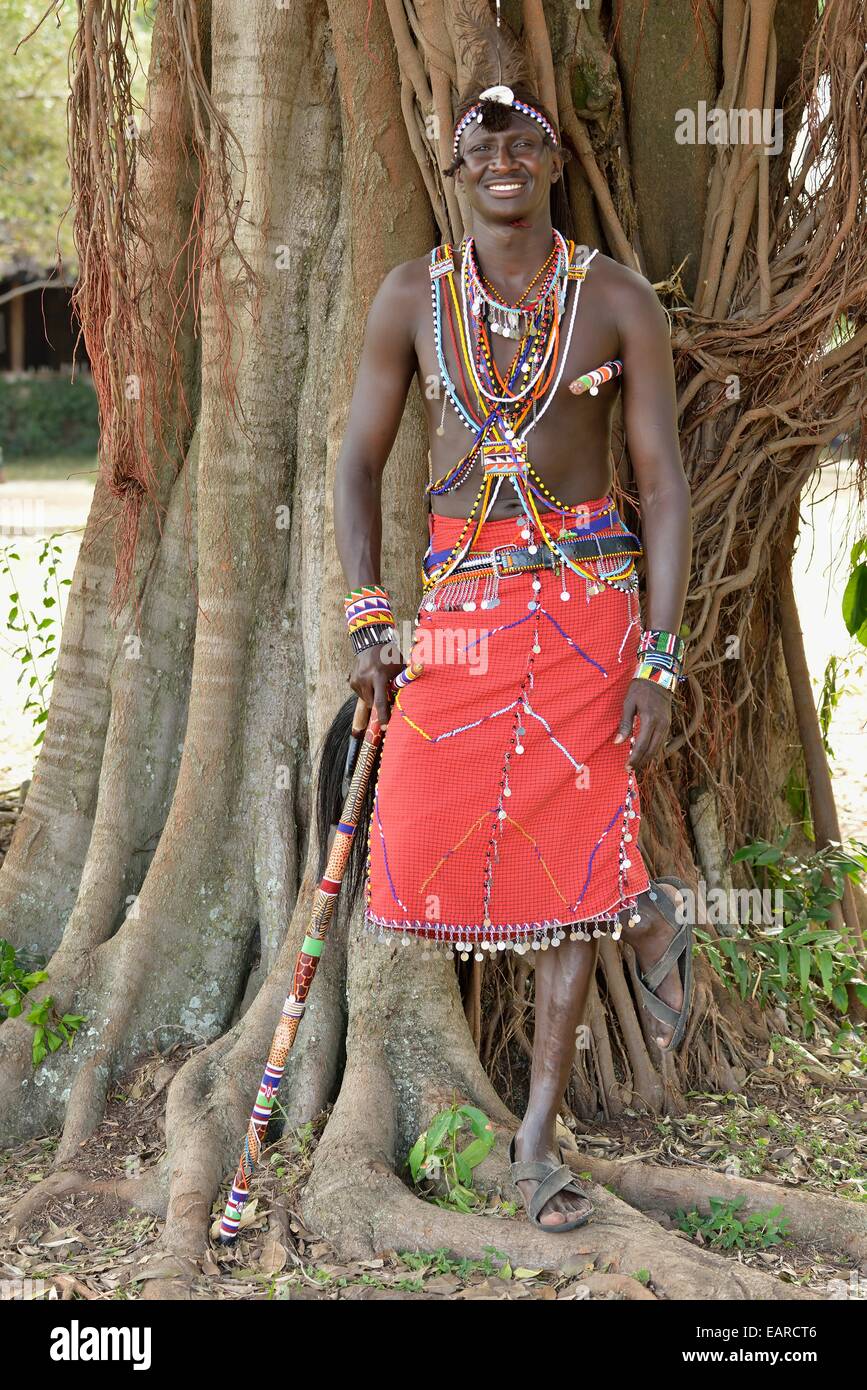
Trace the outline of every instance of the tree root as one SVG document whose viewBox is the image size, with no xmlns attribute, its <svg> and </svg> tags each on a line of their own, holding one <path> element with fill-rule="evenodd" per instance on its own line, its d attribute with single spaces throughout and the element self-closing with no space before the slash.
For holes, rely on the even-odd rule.
<svg viewBox="0 0 867 1390">
<path fill-rule="evenodd" d="M 636 1278 L 618 1274 L 598 1273 L 585 1276 L 581 1282 L 589 1291 L 590 1295 L 598 1294 L 602 1296 L 613 1294 L 627 1301 L 656 1300 L 657 1296 L 648 1289 Z"/>
<path fill-rule="evenodd" d="M 504 1252 L 514 1264 L 552 1269 L 564 1268 L 627 1274 L 645 1269 L 662 1297 L 679 1299 L 808 1298 L 809 1294 L 683 1241 L 600 1187 L 592 1187 L 595 1215 L 584 1229 L 558 1235 L 543 1231 L 526 1222 L 452 1213 L 416 1198 L 400 1179 L 411 1144 L 430 1121 L 441 1098 L 472 1102 L 487 1112 L 502 1140 L 475 1172 L 476 1190 L 515 1195 L 508 1176 L 503 1139 L 517 1124 L 493 1092 L 475 1054 L 454 981 L 450 990 L 440 989 L 439 971 L 453 968 L 450 962 L 415 964 L 411 952 L 355 941 L 350 956 L 351 1013 L 347 1043 L 347 1064 L 339 1097 L 320 1141 L 302 1204 L 304 1223 L 330 1241 L 344 1258 L 370 1258 L 385 1250 L 449 1250 L 457 1256 L 482 1259 L 491 1246 Z"/>
<path fill-rule="evenodd" d="M 241 1150 L 252 1104 L 285 994 L 285 984 L 297 947 L 309 894 L 302 892 L 296 921 L 267 980 L 250 1009 L 234 1028 L 189 1058 L 169 1084 L 166 1108 L 166 1154 L 160 1163 L 140 1177 L 98 1181 L 73 1168 L 62 1167 L 28 1191 L 13 1208 L 7 1221 L 16 1230 L 26 1229 L 50 1202 L 78 1193 L 95 1195 L 148 1211 L 166 1220 L 152 1257 L 141 1268 L 143 1299 L 185 1298 L 206 1247 L 213 1201 L 227 1187 Z M 333 1093 L 344 1036 L 341 997 L 344 987 L 345 956 L 338 927 L 317 976 L 317 984 L 299 1040 L 288 1060 L 280 1109 L 287 1127 L 296 1127 L 323 1111 Z M 75 1162 L 82 1142 L 99 1127 L 104 1111 L 111 1064 L 90 1058 L 76 1074 L 56 1163 Z"/>
<path fill-rule="evenodd" d="M 680 1209 L 695 1208 L 704 1215 L 709 1213 L 709 1195 L 726 1199 L 745 1197 L 744 1214 L 762 1212 L 780 1204 L 789 1223 L 788 1234 L 794 1239 L 833 1253 L 843 1253 L 859 1265 L 867 1259 L 867 1211 L 859 1204 L 780 1184 L 739 1178 L 705 1168 L 672 1168 L 650 1163 L 609 1160 L 583 1153 L 571 1157 L 571 1166 L 591 1173 L 595 1182 L 613 1189 L 616 1194 L 640 1211 L 661 1210 L 673 1215 Z"/>
<path fill-rule="evenodd" d="M 182 1036 L 201 1042 L 220 1036 L 229 1021 L 252 927 L 246 902 L 234 902 L 224 891 L 220 866 L 214 863 L 206 886 L 191 852 L 172 879 L 152 868 L 141 893 L 139 913 L 128 918 L 114 937 L 95 952 L 78 952 L 64 941 L 48 966 L 50 981 L 38 989 L 44 995 L 49 987 L 59 1014 L 73 1009 L 85 1018 L 72 1047 L 52 1053 L 34 1070 L 31 1053 L 33 1032 L 24 1018 L 8 1019 L 0 1029 L 0 1128 L 5 1144 L 64 1128 L 57 1162 L 62 1166 L 74 1160 L 76 1150 L 101 1124 L 109 1085 L 143 1055 Z M 180 916 L 173 893 L 189 904 Z M 219 911 L 220 923 L 216 930 L 212 911 Z"/>
<path fill-rule="evenodd" d="M 153 1171 L 139 1178 L 113 1179 L 94 1179 L 79 1171 L 67 1169 L 52 1174 L 31 1188 L 11 1209 L 6 1217 L 5 1230 L 6 1238 L 14 1240 L 21 1233 L 26 1231 L 53 1201 L 66 1199 L 75 1195 L 92 1195 L 115 1202 L 118 1208 L 131 1206 L 158 1216 L 164 1215 L 165 1204 Z"/>
<path fill-rule="evenodd" d="M 167 1193 L 165 1226 L 156 1247 L 163 1258 L 196 1263 L 207 1246 L 214 1197 L 226 1190 L 237 1165 L 249 1121 L 251 1106 L 281 1009 L 309 902 L 309 893 L 301 891 L 296 919 L 271 973 L 250 1009 L 231 1031 L 189 1059 L 173 1079 L 168 1092 L 166 1112 L 167 1151 L 159 1170 Z M 296 1128 L 324 1110 L 333 1095 L 344 1036 L 344 1016 L 340 999 L 344 986 L 345 957 L 339 928 L 334 927 L 298 1041 L 289 1056 L 275 1116 L 282 1115 L 287 1128 Z M 154 1277 L 147 1275 L 141 1297 L 151 1300 L 178 1296 L 177 1275 Z"/>
<path fill-rule="evenodd" d="M 512 1265 L 578 1272 L 586 1268 L 588 1276 L 613 1272 L 627 1277 L 642 1269 L 663 1298 L 690 1300 L 743 1299 L 778 1300 L 811 1298 L 810 1293 L 692 1245 L 666 1231 L 599 1187 L 587 1185 L 595 1211 L 588 1226 L 558 1236 L 538 1230 L 527 1221 L 505 1220 L 449 1212 L 415 1198 L 391 1170 L 381 1146 L 335 1143 L 322 1152 L 328 1133 L 326 1129 L 303 1207 L 305 1222 L 313 1222 L 346 1258 L 372 1258 L 386 1250 L 448 1251 L 452 1258 L 483 1259 L 492 1247 L 506 1255 Z"/>
</svg>

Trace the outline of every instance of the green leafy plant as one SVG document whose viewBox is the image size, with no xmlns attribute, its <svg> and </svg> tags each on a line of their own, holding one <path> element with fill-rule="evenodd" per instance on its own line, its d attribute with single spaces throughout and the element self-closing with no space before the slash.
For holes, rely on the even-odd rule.
<svg viewBox="0 0 867 1390">
<path fill-rule="evenodd" d="M 431 1253 L 417 1252 L 399 1252 L 400 1262 L 410 1269 L 433 1275 L 452 1274 L 463 1280 L 470 1278 L 474 1274 L 482 1274 L 486 1276 L 500 1275 L 505 1269 L 510 1268 L 507 1255 L 492 1246 L 485 1246 L 483 1260 L 475 1260 L 468 1258 L 453 1259 L 449 1254 L 447 1248 L 443 1247 Z"/>
<path fill-rule="evenodd" d="M 832 654 L 826 665 L 821 689 L 818 696 L 817 708 L 823 743 L 826 752 L 831 759 L 835 755 L 829 739 L 831 719 L 842 697 L 860 689 L 859 683 L 864 671 L 864 653 L 859 651 L 854 655 L 850 652 L 844 659 Z"/>
<path fill-rule="evenodd" d="M 78 1028 L 85 1022 L 84 1016 L 57 1013 L 52 996 L 48 996 L 32 1006 L 25 1017 L 34 1029 L 32 1056 L 34 1066 L 38 1066 L 49 1053 L 57 1050 L 65 1042 L 71 1046 Z M 0 1020 L 19 1016 L 23 1011 L 28 993 L 49 978 L 46 970 L 29 968 L 17 958 L 14 947 L 7 940 L 0 940 Z"/>
<path fill-rule="evenodd" d="M 64 1042 L 71 1047 L 78 1029 L 85 1020 L 84 1016 L 69 1014 L 58 1015 L 52 996 L 48 996 L 32 1007 L 27 1016 L 27 1021 L 33 1025 L 34 1031 L 32 1054 L 34 1066 L 38 1066 L 48 1053 L 58 1050 Z"/>
<path fill-rule="evenodd" d="M 841 899 L 847 878 L 857 883 L 867 870 L 867 844 L 852 842 L 846 847 L 833 843 L 805 859 L 785 850 L 790 831 L 788 827 L 777 844 L 758 840 L 736 851 L 732 861 L 751 863 L 763 890 L 769 891 L 780 909 L 771 925 L 745 925 L 733 935 L 715 937 L 697 928 L 696 936 L 701 948 L 718 975 L 744 998 L 756 999 L 761 1005 L 796 1005 L 807 1038 L 813 1035 L 817 1018 L 827 1015 L 828 1008 L 840 1015 L 848 1014 L 851 991 L 867 1006 L 867 986 L 858 963 L 841 932 L 830 925 L 833 905 Z"/>
<path fill-rule="evenodd" d="M 15 949 L 8 941 L 0 939 L 0 1020 L 21 1015 L 27 993 L 48 978 L 47 972 L 40 969 L 32 969 L 17 957 Z"/>
<path fill-rule="evenodd" d="M 727 1201 L 717 1198 L 709 1197 L 710 1215 L 704 1216 L 695 1209 L 685 1212 L 681 1209 L 677 1214 L 678 1227 L 693 1237 L 700 1237 L 702 1242 L 718 1248 L 731 1249 L 764 1249 L 778 1244 L 788 1235 L 789 1219 L 781 1215 L 783 1207 L 777 1206 L 765 1212 L 756 1212 L 742 1218 L 737 1215 L 746 1199 L 740 1196 Z"/>
<path fill-rule="evenodd" d="M 55 675 L 57 646 L 63 618 L 62 589 L 72 584 L 69 578 L 58 579 L 58 562 L 63 553 L 56 532 L 43 541 L 37 560 L 43 572 L 42 615 L 22 608 L 19 589 L 12 567 L 12 561 L 20 561 L 20 556 L 13 546 L 7 546 L 0 553 L 0 573 L 8 580 L 10 608 L 6 620 L 6 630 L 17 635 L 18 640 L 11 653 L 20 666 L 17 683 L 27 682 L 27 696 L 23 709 L 31 713 L 34 726 L 37 731 L 33 746 L 38 747 L 43 740 L 51 687 Z"/>
<path fill-rule="evenodd" d="M 850 556 L 851 572 L 842 598 L 842 613 L 848 632 L 863 646 L 867 647 L 867 537 L 863 537 L 854 543 Z"/>
<path fill-rule="evenodd" d="M 7 460 L 24 459 L 55 454 L 88 459 L 96 455 L 99 435 L 98 401 L 92 378 L 82 375 L 72 382 L 66 372 L 42 376 L 28 374 L 24 378 L 0 378 L 0 432 Z"/>
<path fill-rule="evenodd" d="M 273 1101 L 273 1110 L 283 1117 L 287 1127 L 278 1146 L 269 1154 L 268 1161 L 272 1166 L 277 1177 L 283 1179 L 289 1171 L 287 1157 L 309 1162 L 313 1154 L 315 1136 L 313 1122 L 309 1121 L 298 1127 L 290 1127 L 289 1122 L 290 1118 L 288 1113 L 277 1096 Z"/>
<path fill-rule="evenodd" d="M 474 1210 L 480 1203 L 480 1197 L 473 1189 L 473 1171 L 487 1156 L 496 1141 L 491 1121 L 480 1109 L 469 1105 L 459 1105 L 454 1100 L 452 1106 L 438 1113 L 412 1146 L 407 1162 L 414 1183 L 443 1183 L 446 1195 L 432 1197 L 436 1204 L 466 1212 Z M 459 1147 L 464 1137 L 470 1141 Z"/>
</svg>

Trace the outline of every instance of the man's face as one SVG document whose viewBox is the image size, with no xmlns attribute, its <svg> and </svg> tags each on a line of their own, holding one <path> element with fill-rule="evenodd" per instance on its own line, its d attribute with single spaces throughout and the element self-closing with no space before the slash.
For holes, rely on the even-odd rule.
<svg viewBox="0 0 867 1390">
<path fill-rule="evenodd" d="M 533 121 L 514 114 L 506 130 L 494 132 L 475 122 L 462 136 L 459 151 L 465 160 L 456 171 L 456 181 L 464 188 L 471 207 L 489 222 L 505 223 L 529 219 L 541 209 L 548 210 L 551 183 L 559 176 L 561 156 L 544 143 L 541 130 Z"/>
</svg>

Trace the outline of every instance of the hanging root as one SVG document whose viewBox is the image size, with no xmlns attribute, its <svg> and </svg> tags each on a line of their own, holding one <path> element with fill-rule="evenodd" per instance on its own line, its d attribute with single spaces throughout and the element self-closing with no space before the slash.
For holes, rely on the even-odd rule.
<svg viewBox="0 0 867 1390">
<path fill-rule="evenodd" d="M 71 303 L 87 345 L 100 414 L 99 463 L 111 494 L 120 504 L 111 612 L 117 616 L 128 593 L 142 509 L 146 501 L 157 506 L 154 455 L 167 462 L 179 452 L 178 420 L 190 418 L 176 338 L 190 306 L 198 323 L 204 293 L 216 307 L 225 401 L 237 412 L 238 404 L 230 362 L 232 294 L 258 293 L 259 281 L 236 241 L 243 203 L 244 155 L 215 102 L 203 64 L 200 8 L 194 0 L 177 0 L 158 9 L 153 38 L 161 63 L 151 75 L 148 112 L 141 110 L 131 93 L 137 60 L 129 0 L 106 0 L 103 4 L 78 6 L 78 26 L 70 49 L 69 158 L 74 239 L 80 267 Z M 142 177 L 140 161 L 166 167 L 183 163 L 197 170 L 198 182 L 187 241 L 172 249 L 173 261 L 163 264 L 155 249 L 162 218 L 175 210 L 160 206 L 167 189 Z M 234 284 L 225 281 L 230 249 L 238 268 Z M 174 439 L 165 434 L 168 420 L 174 420 Z M 241 178 L 241 194 L 232 187 L 236 173 Z"/>
<path fill-rule="evenodd" d="M 693 500 L 695 577 L 686 606 L 693 719 L 678 711 L 679 726 L 668 752 L 690 750 L 698 766 L 713 770 L 726 847 L 767 821 L 767 808 L 779 804 L 781 773 L 771 756 L 780 708 L 787 708 L 776 643 L 768 640 L 776 628 L 774 578 L 778 565 L 790 565 L 793 533 L 788 523 L 824 446 L 858 422 L 860 387 L 867 361 L 867 334 L 860 326 L 867 308 L 867 230 L 857 214 L 867 146 L 864 53 L 867 17 L 859 0 L 842 0 L 822 10 L 787 107 L 787 149 L 773 161 L 769 188 L 755 176 L 747 200 L 731 201 L 741 161 L 756 161 L 767 176 L 768 156 L 747 145 L 719 151 L 707 214 L 709 233 L 699 280 L 706 288 L 695 312 L 679 304 L 674 338 L 681 393 L 681 444 Z M 745 51 L 726 74 L 734 107 L 762 106 L 776 60 L 767 17 L 751 8 Z M 733 260 L 732 240 L 759 200 L 768 203 L 751 234 L 752 248 Z M 810 128 L 792 168 L 790 154 L 803 109 Z M 857 485 L 863 497 L 865 482 L 864 434 L 861 430 Z M 752 103 L 744 83 L 757 71 L 765 73 Z M 827 114 L 819 119 L 820 89 L 827 93 Z"/>
</svg>

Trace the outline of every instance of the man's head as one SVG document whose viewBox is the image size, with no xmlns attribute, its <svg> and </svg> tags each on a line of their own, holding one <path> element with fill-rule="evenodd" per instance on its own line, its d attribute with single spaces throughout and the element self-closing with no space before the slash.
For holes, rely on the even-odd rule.
<svg viewBox="0 0 867 1390">
<path fill-rule="evenodd" d="M 553 118 L 531 92 L 518 88 L 494 87 L 491 96 L 470 95 L 461 102 L 455 122 L 455 158 L 445 173 L 453 176 L 465 192 L 471 207 L 490 223 L 532 223 L 540 213 L 549 214 L 551 186 L 561 177 L 564 156 Z"/>
</svg>

